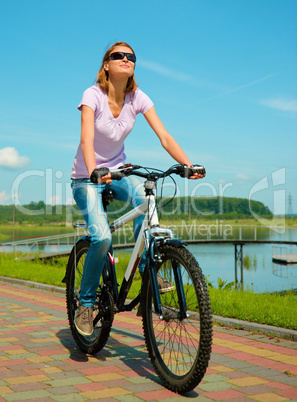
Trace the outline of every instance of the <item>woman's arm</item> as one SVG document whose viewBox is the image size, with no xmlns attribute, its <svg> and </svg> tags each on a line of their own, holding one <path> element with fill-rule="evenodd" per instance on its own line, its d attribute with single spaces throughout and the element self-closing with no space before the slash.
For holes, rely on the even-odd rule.
<svg viewBox="0 0 297 402">
<path fill-rule="evenodd" d="M 81 112 L 81 147 L 85 163 L 88 172 L 89 178 L 93 170 L 97 168 L 96 164 L 94 148 L 94 111 L 88 106 L 83 105 Z"/>
<path fill-rule="evenodd" d="M 148 123 L 157 135 L 163 147 L 177 162 L 181 164 L 185 164 L 191 166 L 192 164 L 182 149 L 172 136 L 168 133 L 159 117 L 158 116 L 154 107 L 150 108 L 144 115 Z M 201 175 L 197 173 L 194 173 L 194 176 L 189 177 L 195 179 L 204 177 L 206 175 Z"/>
<path fill-rule="evenodd" d="M 81 114 L 81 146 L 82 152 L 89 177 L 92 175 L 93 170 L 97 168 L 95 156 L 94 145 L 94 113 L 93 109 L 88 106 L 84 105 L 83 104 Z M 110 174 L 105 176 L 99 181 L 102 182 L 111 183 Z"/>
</svg>

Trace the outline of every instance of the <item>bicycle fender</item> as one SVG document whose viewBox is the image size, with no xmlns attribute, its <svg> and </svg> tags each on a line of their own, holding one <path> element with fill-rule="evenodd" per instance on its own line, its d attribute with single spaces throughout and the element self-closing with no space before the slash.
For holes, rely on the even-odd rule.
<svg viewBox="0 0 297 402">
<path fill-rule="evenodd" d="M 89 242 L 91 241 L 91 239 L 90 235 L 85 235 L 81 237 L 77 240 L 77 242 L 83 240 Z"/>
<path fill-rule="evenodd" d="M 90 236 L 86 235 L 78 239 L 75 243 L 70 253 L 69 259 L 71 258 L 74 253 L 76 243 L 79 241 L 83 240 L 84 241 L 89 242 L 91 241 Z M 65 275 L 61 282 L 63 283 L 67 283 L 69 279 L 68 267 L 68 263 L 67 262 Z"/>
</svg>

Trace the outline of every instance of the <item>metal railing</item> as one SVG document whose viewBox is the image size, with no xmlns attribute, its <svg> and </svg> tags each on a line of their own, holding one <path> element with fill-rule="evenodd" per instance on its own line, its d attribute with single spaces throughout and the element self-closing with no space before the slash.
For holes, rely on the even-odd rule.
<svg viewBox="0 0 297 402">
<path fill-rule="evenodd" d="M 280 234 L 279 228 L 247 225 L 234 225 L 222 224 L 217 221 L 213 224 L 172 225 L 166 226 L 173 230 L 176 238 L 191 242 L 203 240 L 256 240 L 287 240 L 294 239 L 296 242 L 296 228 L 285 228 L 284 233 Z M 55 235 L 4 243 L 0 244 L 0 252 L 6 253 L 14 253 L 16 258 L 23 258 L 32 255 L 39 255 L 46 252 L 51 253 L 57 252 L 63 249 L 70 252 L 72 247 L 78 238 L 86 234 L 84 230 L 80 229 L 68 234 Z M 119 228 L 113 235 L 113 245 L 121 247 L 134 245 L 134 236 L 132 226 Z"/>
</svg>

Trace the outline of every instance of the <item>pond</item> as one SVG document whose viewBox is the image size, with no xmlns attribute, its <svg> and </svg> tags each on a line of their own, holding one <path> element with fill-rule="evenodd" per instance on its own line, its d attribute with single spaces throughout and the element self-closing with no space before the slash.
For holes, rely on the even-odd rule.
<svg viewBox="0 0 297 402">
<path fill-rule="evenodd" d="M 249 244 L 243 246 L 243 255 L 245 267 L 243 273 L 244 285 L 244 289 L 253 289 L 256 293 L 263 292 L 268 292 L 283 291 L 297 288 L 297 265 L 283 265 L 272 263 L 272 255 L 279 252 L 270 244 Z M 193 253 L 199 264 L 205 276 L 217 287 L 217 279 L 220 278 L 228 283 L 235 280 L 235 256 L 234 245 L 224 244 L 205 244 L 201 245 L 190 245 L 189 250 Z M 240 271 L 238 268 L 238 279 L 240 282 Z"/>
<path fill-rule="evenodd" d="M 273 263 L 272 258 L 274 254 L 280 254 L 285 251 L 276 246 L 269 244 L 245 244 L 243 247 L 243 255 L 244 265 L 243 280 L 245 289 L 252 289 L 256 292 L 271 292 L 288 290 L 297 288 L 297 265 L 281 265 Z M 187 247 L 193 253 L 202 269 L 205 276 L 217 287 L 217 279 L 220 278 L 228 283 L 235 280 L 235 252 L 233 244 L 191 244 Z M 284 240 L 297 241 L 297 228 L 286 228 L 286 231 L 282 234 L 277 231 L 268 229 L 264 227 L 251 227 L 247 226 L 229 227 L 228 232 L 221 228 L 213 226 L 210 230 L 205 227 L 199 229 L 190 226 L 186 227 L 177 227 L 173 228 L 176 235 L 186 240 L 188 238 L 202 239 L 211 238 L 245 239 L 272 240 Z M 49 235 L 55 235 L 74 232 L 71 227 L 53 227 L 47 228 L 15 228 L 13 232 L 11 230 L 0 231 L 0 236 L 5 237 L 5 241 L 17 240 Z M 132 230 L 128 228 L 126 233 L 121 232 L 113 238 L 116 243 L 129 242 L 133 241 L 133 235 Z M 72 246 L 67 245 L 45 245 L 38 250 L 41 252 L 53 252 L 63 250 L 69 250 Z M 297 246 L 281 246 L 284 248 L 289 247 L 289 252 L 297 253 Z M 26 246 L 21 246 L 19 250 L 26 251 Z M 240 270 L 238 267 L 238 281 L 240 281 Z"/>
</svg>

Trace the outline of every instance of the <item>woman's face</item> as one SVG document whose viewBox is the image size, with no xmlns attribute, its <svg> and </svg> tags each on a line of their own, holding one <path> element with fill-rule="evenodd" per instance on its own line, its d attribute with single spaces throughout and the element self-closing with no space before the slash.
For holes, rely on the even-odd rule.
<svg viewBox="0 0 297 402">
<path fill-rule="evenodd" d="M 114 60 L 111 58 L 107 59 L 109 60 L 104 64 L 104 68 L 106 72 L 107 70 L 110 78 L 115 77 L 113 78 L 118 77 L 128 78 L 132 76 L 134 72 L 135 63 L 132 63 L 134 62 L 128 60 L 126 56 L 122 59 Z M 112 53 L 121 52 L 133 54 L 132 50 L 128 47 L 124 46 L 116 46 L 111 52 L 112 55 Z"/>
</svg>

